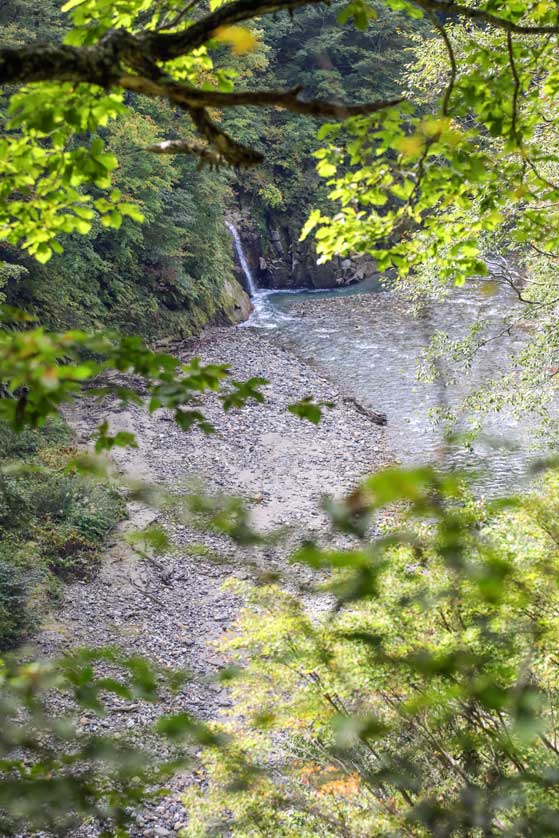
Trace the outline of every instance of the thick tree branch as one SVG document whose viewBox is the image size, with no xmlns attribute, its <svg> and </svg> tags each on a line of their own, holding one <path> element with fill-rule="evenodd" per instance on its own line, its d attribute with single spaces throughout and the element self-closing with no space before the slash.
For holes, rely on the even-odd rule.
<svg viewBox="0 0 559 838">
<path fill-rule="evenodd" d="M 217 163 L 224 161 L 235 166 L 252 166 L 262 161 L 262 155 L 236 141 L 214 123 L 207 113 L 207 108 L 224 108 L 242 106 L 277 107 L 309 116 L 342 119 L 355 115 L 372 113 L 396 104 L 400 100 L 382 101 L 354 105 L 318 100 L 306 101 L 300 98 L 300 88 L 286 91 L 268 90 L 227 93 L 199 90 L 174 81 L 165 74 L 163 63 L 187 54 L 208 42 L 219 27 L 228 26 L 283 10 L 291 11 L 304 6 L 328 2 L 328 0 L 233 0 L 179 31 L 160 30 L 136 35 L 124 30 L 110 31 L 93 47 L 74 47 L 58 44 L 38 44 L 33 46 L 0 48 L 0 85 L 47 81 L 83 82 L 107 87 L 114 86 L 152 97 L 162 97 L 188 112 L 200 134 L 213 149 L 195 147 L 185 141 L 173 142 L 174 152 L 191 150 L 207 162 Z M 515 33 L 528 34 L 558 34 L 559 26 L 533 26 L 514 23 L 479 7 L 472 7 L 442 0 L 412 0 L 431 15 L 439 13 L 458 15 Z M 452 79 L 444 100 L 446 112 L 456 72 L 454 58 L 444 27 L 440 27 L 451 57 Z M 159 153 L 169 153 L 172 145 L 162 144 L 155 149 Z"/>
<path fill-rule="evenodd" d="M 119 85 L 128 90 L 152 97 L 164 97 L 188 112 L 199 132 L 216 151 L 197 145 L 185 140 L 166 141 L 148 149 L 160 154 L 191 153 L 197 155 L 203 164 L 218 165 L 225 163 L 237 167 L 247 168 L 260 164 L 264 159 L 262 154 L 239 143 L 213 123 L 207 113 L 206 108 L 217 108 L 245 106 L 265 107 L 272 106 L 311 116 L 344 119 L 354 115 L 369 114 L 396 104 L 401 100 L 381 101 L 351 106 L 319 100 L 302 101 L 298 98 L 301 88 L 297 88 L 287 91 L 266 90 L 229 93 L 199 90 L 183 84 L 155 81 L 142 77 L 126 75 L 119 79 Z"/>
<path fill-rule="evenodd" d="M 264 159 L 263 154 L 240 143 L 232 138 L 212 121 L 205 110 L 201 108 L 196 108 L 189 111 L 191 117 L 198 131 L 218 152 L 220 156 L 232 166 L 243 168 L 251 167 L 262 163 Z"/>
<path fill-rule="evenodd" d="M 120 56 L 115 54 L 114 49 L 108 49 L 101 44 L 91 48 L 81 47 L 74 47 L 57 44 L 38 43 L 31 46 L 21 47 L 0 47 L 0 85 L 23 84 L 46 81 L 60 81 L 85 82 L 107 86 L 115 83 L 121 73 L 120 66 Z"/>
<path fill-rule="evenodd" d="M 514 33 L 528 35 L 546 35 L 559 34 L 559 26 L 522 24 L 518 24 L 494 14 L 482 8 L 466 6 L 454 2 L 442 0 L 411 0 L 425 11 L 448 15 L 461 16 L 471 20 L 476 20 L 486 23 L 490 26 Z"/>
<path fill-rule="evenodd" d="M 82 81 L 106 86 L 114 83 L 127 67 L 137 70 L 182 56 L 207 43 L 217 28 L 248 20 L 283 10 L 291 11 L 298 8 L 328 1 L 324 0 L 235 0 L 210 13 L 180 32 L 147 32 L 136 36 L 125 30 L 110 31 L 94 47 L 73 47 L 60 44 L 40 43 L 24 47 L 0 47 L 0 85 L 11 84 L 21 84 L 40 81 Z"/>
<path fill-rule="evenodd" d="M 146 150 L 153 153 L 163 155 L 186 154 L 198 156 L 201 162 L 211 166 L 218 166 L 229 163 L 221 155 L 209 148 L 193 141 L 184 139 L 177 140 L 167 140 L 147 147 Z"/>
<path fill-rule="evenodd" d="M 449 82 L 444 93 L 442 111 L 445 116 L 449 116 L 449 111 L 450 101 L 456 81 L 458 70 L 456 59 L 452 45 L 445 27 L 438 19 L 434 13 L 430 13 L 430 17 L 435 27 L 438 31 L 444 43 L 449 59 L 451 71 Z"/>
<path fill-rule="evenodd" d="M 147 147 L 145 151 L 162 155 L 168 155 L 185 154 L 197 157 L 199 161 L 199 168 L 206 166 L 217 168 L 234 165 L 246 168 L 260 163 L 261 161 L 251 149 L 246 149 L 250 156 L 245 153 L 243 161 L 239 162 L 238 144 L 234 151 L 235 161 L 231 160 L 231 154 L 224 155 L 210 147 L 192 140 L 182 139 L 163 141 Z"/>
<path fill-rule="evenodd" d="M 230 93 L 192 88 L 187 85 L 162 81 L 155 81 L 138 76 L 124 75 L 118 81 L 119 86 L 143 95 L 165 98 L 176 104 L 190 108 L 225 108 L 242 106 L 257 107 L 276 107 L 309 116 L 342 119 L 352 116 L 370 114 L 399 103 L 401 99 L 376 101 L 357 105 L 350 105 L 322 100 L 303 100 L 299 98 L 302 88 L 298 87 L 287 91 L 272 90 L 239 91 Z"/>
</svg>

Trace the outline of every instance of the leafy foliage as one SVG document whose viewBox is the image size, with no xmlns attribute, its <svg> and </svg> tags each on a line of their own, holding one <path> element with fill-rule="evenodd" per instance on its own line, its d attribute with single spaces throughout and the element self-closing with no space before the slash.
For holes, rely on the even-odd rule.
<svg viewBox="0 0 559 838">
<path fill-rule="evenodd" d="M 300 418 L 305 419 L 318 426 L 322 417 L 322 412 L 324 407 L 331 408 L 335 406 L 333 402 L 317 402 L 311 397 L 305 397 L 305 398 L 288 406 L 289 411 Z"/>
<path fill-rule="evenodd" d="M 205 761 L 211 783 L 208 795 L 192 790 L 185 800 L 192 817 L 187 836 L 211 835 L 227 824 L 231 834 L 244 838 L 265 834 L 316 836 L 367 835 L 557 835 L 555 774 L 557 770 L 556 721 L 557 684 L 552 660 L 557 640 L 557 542 L 556 538 L 557 478 L 550 475 L 540 493 L 522 501 L 507 499 L 485 506 L 463 496 L 457 476 L 442 476 L 422 467 L 413 471 L 391 469 L 368 478 L 345 501 L 332 507 L 333 531 L 350 533 L 359 540 L 350 547 L 305 544 L 293 554 L 293 563 L 318 571 L 314 591 L 329 604 L 317 614 L 310 601 L 275 586 L 248 590 L 249 604 L 229 640 L 227 649 L 241 668 L 232 684 L 237 708 L 228 729 L 239 733 L 238 749 L 225 756 L 210 747 Z M 368 535 L 374 516 L 390 510 L 396 502 L 400 507 L 400 521 L 372 540 Z"/>
<path fill-rule="evenodd" d="M 150 412 L 164 408 L 172 410 L 179 424 L 185 421 L 186 410 L 198 392 L 221 390 L 221 398 L 226 408 L 242 406 L 249 399 L 264 400 L 258 388 L 265 383 L 265 379 L 252 379 L 247 382 L 234 382 L 232 387 L 223 386 L 228 377 L 227 365 L 202 365 L 196 357 L 186 364 L 169 354 L 149 350 L 138 337 L 123 337 L 106 333 L 90 334 L 83 332 L 48 333 L 41 327 L 4 331 L 0 345 L 0 375 L 4 383 L 4 394 L 0 398 L 0 414 L 17 429 L 40 426 L 49 416 L 56 414 L 61 405 L 90 388 L 93 380 L 107 370 L 141 376 L 145 382 Z M 92 395 L 114 395 L 124 402 L 142 403 L 142 399 L 136 390 L 125 382 L 119 381 L 93 388 Z M 101 425 L 96 446 L 98 452 L 115 444 L 128 445 L 131 440 L 126 436 L 117 438 L 108 435 L 108 425 Z M 189 416 L 205 431 L 212 431 L 202 414 L 189 412 Z M 84 361 L 84 353 L 88 353 L 89 359 Z"/>
<path fill-rule="evenodd" d="M 176 116 L 170 108 L 155 102 L 142 103 L 130 95 L 125 106 L 122 93 L 69 83 L 36 84 L 19 91 L 0 107 L 10 128 L 4 139 L 5 154 L 14 158 L 2 181 L 6 224 L 0 245 L 1 285 L 10 304 L 34 311 L 51 328 L 96 328 L 103 324 L 151 338 L 166 336 L 190 336 L 211 320 L 238 320 L 234 306 L 242 300 L 240 289 L 236 300 L 229 301 L 223 282 L 232 276 L 231 247 L 221 216 L 228 192 L 226 177 L 219 172 L 199 171 L 190 159 L 155 156 L 147 150 L 175 128 Z M 32 9 L 25 0 L 14 0 L 3 7 L 0 16 L 8 42 L 16 44 L 63 37 L 65 23 L 54 0 L 46 0 Z M 101 167 L 95 184 L 95 165 Z M 87 149 L 81 142 L 89 136 Z"/>
<path fill-rule="evenodd" d="M 106 152 L 104 141 L 97 136 L 87 148 L 66 149 L 73 132 L 93 131 L 122 112 L 121 97 L 83 85 L 56 85 L 21 91 L 10 99 L 8 130 L 23 129 L 24 137 L 3 138 L 0 153 L 5 168 L 0 197 L 1 214 L 0 219 L 6 241 L 12 244 L 20 244 L 40 262 L 47 262 L 55 248 L 60 253 L 63 247 L 54 241 L 60 233 L 89 233 L 95 210 L 84 205 L 92 198 L 80 192 L 80 187 L 87 183 L 106 190 L 111 184 L 110 173 L 118 165 L 115 157 Z M 104 225 L 119 227 L 124 213 L 141 222 L 143 216 L 134 205 L 120 200 L 120 193 L 114 190 L 108 199 L 99 199 L 93 203 Z M 34 201 L 27 199 L 32 193 Z"/>
<path fill-rule="evenodd" d="M 54 664 L 2 664 L 0 671 L 0 705 L 3 721 L 0 733 L 0 827 L 4 835 L 20 834 L 22 829 L 36 831 L 48 829 L 52 834 L 67 835 L 86 817 L 95 819 L 100 835 L 124 836 L 133 818 L 133 807 L 151 796 L 150 786 L 186 763 L 186 758 L 171 753 L 165 740 L 152 733 L 159 755 L 129 738 L 104 736 L 95 731 L 95 721 L 104 715 L 109 701 L 116 699 L 124 703 L 157 701 L 162 689 L 176 689 L 184 679 L 179 673 L 157 671 L 143 659 L 128 657 L 109 649 L 77 650 Z M 192 739 L 203 738 L 203 727 L 190 720 L 189 729 Z M 169 717 L 159 728 L 172 727 L 173 717 Z M 52 714 L 53 702 L 65 709 Z M 214 741 L 208 733 L 206 741 Z M 84 722 L 91 718 L 91 727 Z"/>
<path fill-rule="evenodd" d="M 481 20 L 490 7 L 496 23 L 466 27 L 449 15 L 443 19 L 432 17 L 433 38 L 429 49 L 416 37 L 416 63 L 408 79 L 408 101 L 380 117 L 358 118 L 347 123 L 348 141 L 341 144 L 343 129 L 337 125 L 326 126 L 321 134 L 334 144 L 318 153 L 318 172 L 330 182 L 330 196 L 339 206 L 338 216 L 314 215 L 305 232 L 318 225 L 319 251 L 326 257 L 334 252 L 375 251 L 381 269 L 394 265 L 402 275 L 435 262 L 444 279 L 461 282 L 468 276 L 486 273 L 482 257 L 484 240 L 505 227 L 508 239 L 523 244 L 528 242 L 549 250 L 555 250 L 555 225 L 549 214 L 555 195 L 554 106 L 556 65 L 552 40 L 538 37 L 538 27 L 550 25 L 551 4 L 534 5 L 520 2 L 513 11 L 508 3 L 480 4 L 473 15 Z M 518 35 L 512 24 L 523 21 Z"/>
</svg>

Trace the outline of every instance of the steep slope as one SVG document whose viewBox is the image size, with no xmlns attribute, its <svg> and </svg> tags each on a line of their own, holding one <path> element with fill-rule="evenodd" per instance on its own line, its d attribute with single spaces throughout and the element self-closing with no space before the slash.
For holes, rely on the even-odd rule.
<svg viewBox="0 0 559 838">
<path fill-rule="evenodd" d="M 229 193 L 228 175 L 197 169 L 196 162 L 186 157 L 162 158 L 141 149 L 164 138 L 176 123 L 177 115 L 163 104 L 129 99 L 130 111 L 103 131 L 103 138 L 121 163 L 114 179 L 122 194 L 139 205 L 146 219 L 142 225 L 125 218 L 120 229 L 108 229 L 96 223 L 86 236 L 76 235 L 63 239 L 64 251 L 42 266 L 13 247 L 0 242 L 0 299 L 35 312 L 46 325 L 54 327 L 83 327 L 108 326 L 150 338 L 196 335 L 207 322 L 240 322 L 248 313 L 248 299 L 234 278 L 231 245 L 223 220 L 223 209 Z M 65 24 L 56 0 L 8 0 L 0 6 L 0 24 L 13 43 L 27 43 L 60 34 Z"/>
</svg>

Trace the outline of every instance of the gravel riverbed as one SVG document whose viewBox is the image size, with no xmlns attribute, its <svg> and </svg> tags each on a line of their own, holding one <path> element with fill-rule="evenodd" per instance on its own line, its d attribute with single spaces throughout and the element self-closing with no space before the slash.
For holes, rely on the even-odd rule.
<svg viewBox="0 0 559 838">
<path fill-rule="evenodd" d="M 260 376 L 271 382 L 265 389 L 266 405 L 251 403 L 242 409 L 224 413 L 214 396 L 202 397 L 200 407 L 215 425 L 217 433 L 207 437 L 197 430 L 184 434 L 162 410 L 150 415 L 139 407 L 76 404 L 67 415 L 79 443 L 85 444 L 93 428 L 104 418 L 109 418 L 111 427 L 135 432 L 139 448 L 118 451 L 114 458 L 121 473 L 159 484 L 179 497 L 192 477 L 201 481 L 210 490 L 243 496 L 251 502 L 254 525 L 264 529 L 295 523 L 302 530 L 319 530 L 326 521 L 319 505 L 322 494 L 343 495 L 362 475 L 388 462 L 384 431 L 325 378 L 282 346 L 274 335 L 239 327 L 209 330 L 201 340 L 173 346 L 172 351 L 184 360 L 198 355 L 204 363 L 229 363 L 234 380 Z M 157 518 L 170 534 L 175 549 L 155 563 L 138 558 L 119 534 L 108 549 L 96 578 L 67 586 L 61 604 L 40 633 L 37 643 L 41 655 L 52 656 L 73 646 L 117 645 L 130 652 L 144 654 L 160 664 L 191 670 L 195 678 L 157 707 L 141 704 L 125 711 L 116 699 L 107 717 L 99 721 L 85 714 L 79 723 L 100 731 L 146 730 L 159 714 L 187 709 L 202 719 L 214 718 L 230 704 L 226 689 L 210 679 L 222 663 L 214 644 L 234 620 L 241 602 L 221 587 L 229 577 L 250 578 L 251 570 L 242 553 L 235 551 L 226 539 L 134 502 L 122 530 L 143 526 Z M 153 838 L 176 835 L 186 821 L 179 796 L 188 778 L 179 776 L 172 782 L 172 795 L 143 809 L 134 834 Z M 311 393 L 318 400 L 336 402 L 317 427 L 288 413 L 287 405 Z M 259 559 L 270 570 L 283 566 L 282 548 L 267 548 Z M 93 823 L 80 830 L 79 836 L 98 836 L 98 828 Z M 227 556 L 228 562 L 215 561 L 215 556 Z"/>
</svg>

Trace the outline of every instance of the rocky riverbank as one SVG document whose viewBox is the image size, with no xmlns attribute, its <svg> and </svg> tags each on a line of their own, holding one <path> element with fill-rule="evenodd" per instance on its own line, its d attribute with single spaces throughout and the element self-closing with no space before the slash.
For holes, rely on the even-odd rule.
<svg viewBox="0 0 559 838">
<path fill-rule="evenodd" d="M 383 429 L 323 377 L 284 348 L 271 336 L 245 328 L 213 329 L 199 341 L 172 347 L 184 361 L 198 354 L 204 362 L 227 362 L 236 380 L 260 375 L 268 380 L 265 405 L 251 404 L 225 415 L 215 397 L 203 398 L 201 406 L 218 431 L 208 438 L 196 430 L 186 435 L 161 411 L 151 416 L 138 407 L 118 409 L 114 406 L 76 405 L 67 417 L 81 444 L 103 417 L 109 417 L 112 428 L 135 432 L 139 448 L 119 452 L 114 456 L 121 472 L 161 485 L 178 496 L 192 477 L 202 481 L 210 491 L 239 495 L 251 502 L 254 525 L 264 529 L 295 523 L 301 531 L 318 529 L 325 523 L 319 500 L 323 494 L 342 495 L 361 475 L 387 462 Z M 81 724 L 106 730 L 142 731 L 152 724 L 157 713 L 187 709 L 208 720 L 230 704 L 227 691 L 209 678 L 222 664 L 213 644 L 234 620 L 240 604 L 221 584 L 230 577 L 250 578 L 246 557 L 221 537 L 141 505 L 130 504 L 130 521 L 123 527 L 142 526 L 158 517 L 171 535 L 174 549 L 156 562 L 139 559 L 120 537 L 108 551 L 97 579 L 68 586 L 62 604 L 38 638 L 39 652 L 50 657 L 74 645 L 119 645 L 129 651 L 148 656 L 161 664 L 190 670 L 196 678 L 158 708 L 142 705 L 123 711 L 117 702 L 102 722 L 84 715 Z M 185 821 L 180 799 L 183 780 L 176 778 L 172 795 L 142 812 L 135 835 L 151 838 L 175 835 Z M 289 403 L 311 394 L 319 400 L 336 402 L 317 428 L 286 411 Z M 260 558 L 268 571 L 283 566 L 282 547 L 269 547 Z M 99 835 L 92 824 L 79 835 Z M 228 557 L 226 564 L 214 557 Z"/>
</svg>

